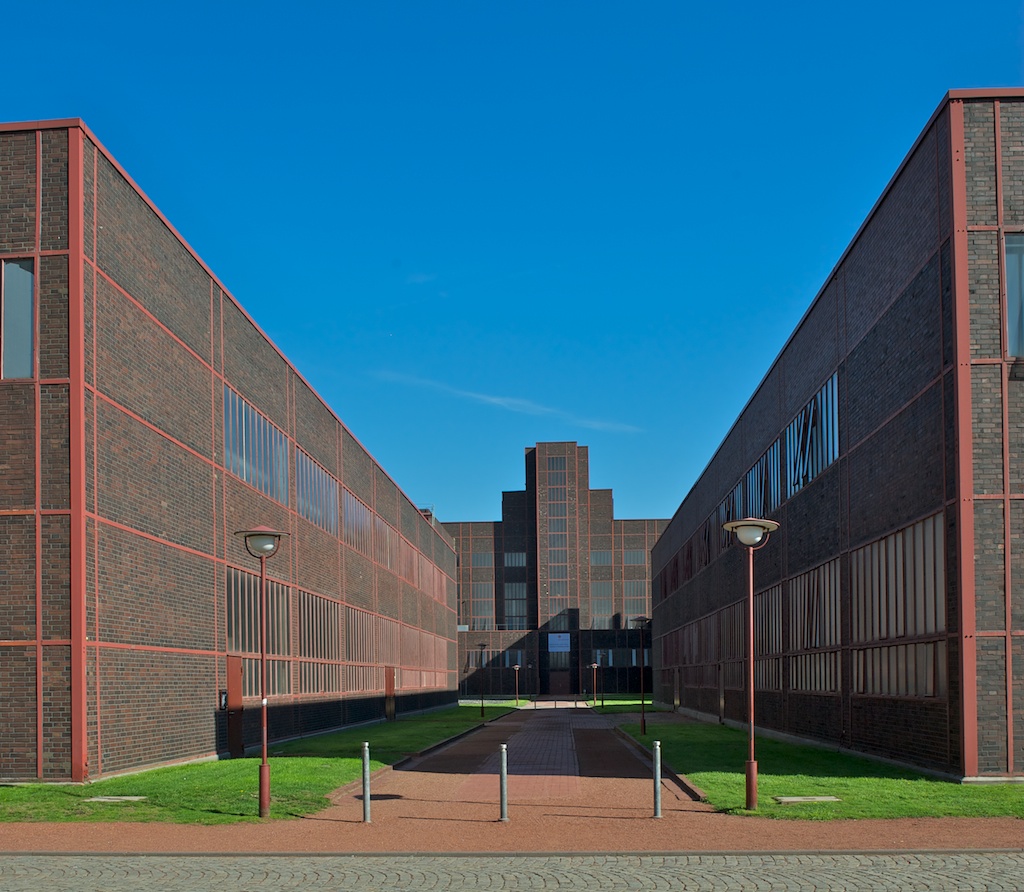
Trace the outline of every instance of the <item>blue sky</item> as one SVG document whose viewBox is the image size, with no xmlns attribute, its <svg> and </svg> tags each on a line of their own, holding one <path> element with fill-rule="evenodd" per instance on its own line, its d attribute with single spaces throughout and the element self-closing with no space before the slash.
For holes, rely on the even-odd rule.
<svg viewBox="0 0 1024 892">
<path fill-rule="evenodd" d="M 575 440 L 590 447 L 592 487 L 614 488 L 617 517 L 671 517 L 948 89 L 1024 85 L 1024 10 L 1020 2 L 953 3 L 946 0 L 859 3 L 511 2 L 193 2 L 144 4 L 55 0 L 10 35 L 0 56 L 6 121 L 81 117 L 227 287 L 417 505 L 432 507 L 442 520 L 498 520 L 501 490 L 523 488 L 523 448 L 544 440 Z"/>
</svg>

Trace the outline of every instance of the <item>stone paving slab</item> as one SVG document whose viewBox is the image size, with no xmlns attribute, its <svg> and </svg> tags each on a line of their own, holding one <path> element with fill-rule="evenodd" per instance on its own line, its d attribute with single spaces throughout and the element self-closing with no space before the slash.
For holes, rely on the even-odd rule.
<svg viewBox="0 0 1024 892">
<path fill-rule="evenodd" d="M 735 892 L 769 890 L 785 892 L 868 890 L 891 892 L 1017 892 L 1024 882 L 1024 853 L 802 853 L 531 856 L 315 855 L 292 856 L 188 855 L 117 856 L 111 855 L 6 855 L 0 862 L 0 892 L 179 892 L 216 889 L 220 892 L 314 889 L 320 892 L 432 892 L 558 890 L 688 890 Z"/>
</svg>

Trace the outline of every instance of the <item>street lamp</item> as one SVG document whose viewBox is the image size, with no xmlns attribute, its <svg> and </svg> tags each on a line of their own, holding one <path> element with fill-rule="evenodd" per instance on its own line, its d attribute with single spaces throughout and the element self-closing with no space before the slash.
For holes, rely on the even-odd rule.
<svg viewBox="0 0 1024 892">
<path fill-rule="evenodd" d="M 639 655 L 640 671 L 641 720 L 640 721 L 640 732 L 642 736 L 646 736 L 645 707 L 644 680 L 645 667 L 644 650 L 643 646 L 644 642 L 643 630 L 651 620 L 645 616 L 636 616 L 633 621 L 635 626 L 640 630 L 638 651 Z"/>
<path fill-rule="evenodd" d="M 267 759 L 268 735 L 267 709 L 268 705 L 266 652 L 267 646 L 266 560 L 276 553 L 279 547 L 281 537 L 289 534 L 262 526 L 249 530 L 237 531 L 235 535 L 242 537 L 248 552 L 260 560 L 260 687 L 261 709 L 261 764 L 259 770 L 259 814 L 260 818 L 269 816 L 270 804 L 270 771 Z"/>
<path fill-rule="evenodd" d="M 515 673 L 515 704 L 518 709 L 519 693 L 519 674 L 520 666 L 518 663 L 513 666 Z"/>
<path fill-rule="evenodd" d="M 595 661 L 590 667 L 593 673 L 593 699 L 594 707 L 596 710 L 597 704 L 597 671 L 598 665 Z"/>
<path fill-rule="evenodd" d="M 766 544 L 771 533 L 779 529 L 779 524 L 774 521 L 750 517 L 722 524 L 725 530 L 734 533 L 739 542 L 748 547 L 747 645 L 747 685 L 748 701 L 747 705 L 749 732 L 748 757 L 746 772 L 746 810 L 756 810 L 758 806 L 757 785 L 758 772 L 755 757 L 754 724 L 754 604 L 753 552 Z"/>
</svg>

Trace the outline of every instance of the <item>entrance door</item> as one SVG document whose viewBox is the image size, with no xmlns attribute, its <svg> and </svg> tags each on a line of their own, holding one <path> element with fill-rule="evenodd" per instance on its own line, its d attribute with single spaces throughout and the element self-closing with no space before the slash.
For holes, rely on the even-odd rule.
<svg viewBox="0 0 1024 892">
<path fill-rule="evenodd" d="M 550 632 L 547 637 L 548 651 L 548 690 L 551 695 L 568 697 L 572 695 L 572 638 L 569 632 Z"/>
<path fill-rule="evenodd" d="M 564 670 L 554 670 L 549 672 L 549 691 L 552 696 L 568 697 L 572 695 L 571 684 L 571 672 Z"/>
</svg>

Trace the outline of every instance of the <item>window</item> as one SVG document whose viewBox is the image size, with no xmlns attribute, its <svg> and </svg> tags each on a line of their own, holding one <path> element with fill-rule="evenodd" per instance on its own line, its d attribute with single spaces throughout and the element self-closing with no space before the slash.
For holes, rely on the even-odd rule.
<svg viewBox="0 0 1024 892">
<path fill-rule="evenodd" d="M 370 508 L 355 497 L 352 493 L 345 489 L 343 493 L 344 539 L 346 544 L 365 555 L 369 557 L 372 552 L 373 524 L 373 514 Z M 403 573 L 403 578 L 407 578 Z"/>
<path fill-rule="evenodd" d="M 312 694 L 328 692 L 340 692 L 342 688 L 342 637 L 342 604 L 299 590 L 296 603 L 298 631 L 298 648 L 297 655 L 301 658 L 299 678 L 299 692 Z"/>
<path fill-rule="evenodd" d="M 776 440 L 773 444 L 751 469 L 747 472 L 745 492 L 747 501 L 746 515 L 750 517 L 768 517 L 780 506 L 782 497 L 781 484 L 780 441 Z"/>
<path fill-rule="evenodd" d="M 635 617 L 648 615 L 649 611 L 648 604 L 648 585 L 646 580 L 625 580 L 623 584 L 624 588 L 624 611 L 628 622 Z"/>
<path fill-rule="evenodd" d="M 623 564 L 628 565 L 644 566 L 647 564 L 648 552 L 642 549 L 629 549 L 624 551 L 623 558 Z"/>
<path fill-rule="evenodd" d="M 225 385 L 224 396 L 225 461 L 227 470 L 265 494 L 284 504 L 288 505 L 288 440 L 285 434 L 241 397 Z"/>
<path fill-rule="evenodd" d="M 590 592 L 592 628 L 597 629 L 612 629 L 613 611 L 613 590 L 611 581 L 590 581 Z"/>
<path fill-rule="evenodd" d="M 523 582 L 505 582 L 504 587 L 504 600 L 505 628 L 512 630 L 525 630 L 527 626 L 527 584 Z"/>
<path fill-rule="evenodd" d="M 322 529 L 336 536 L 338 532 L 339 515 L 338 504 L 338 481 L 300 450 L 296 450 L 296 488 L 298 513 Z"/>
<path fill-rule="evenodd" d="M 0 280 L 0 378 L 32 378 L 34 374 L 34 283 L 33 260 L 1 261 L 2 273 Z"/>
<path fill-rule="evenodd" d="M 493 552 L 473 552 L 471 558 L 471 566 L 476 567 L 493 567 Z"/>
<path fill-rule="evenodd" d="M 566 456 L 549 456 L 547 459 L 547 465 L 548 471 L 559 471 L 557 470 L 566 471 Z"/>
<path fill-rule="evenodd" d="M 839 457 L 839 429 L 837 375 L 834 374 L 791 423 L 785 432 L 788 494 L 791 498 L 834 462 Z"/>
<path fill-rule="evenodd" d="M 504 567 L 526 567 L 526 552 L 506 552 L 504 555 Z"/>
<path fill-rule="evenodd" d="M 247 655 L 243 660 L 243 695 L 258 696 L 260 689 L 260 661 L 257 655 L 260 651 L 260 576 L 228 567 L 227 574 L 227 651 Z M 267 645 L 268 695 L 291 693 L 289 660 L 275 658 L 289 656 L 291 636 L 289 608 L 289 590 L 286 586 L 268 579 L 266 592 L 267 602 Z"/>
<path fill-rule="evenodd" d="M 944 541 L 943 515 L 936 514 L 852 552 L 850 556 L 851 577 L 852 637 L 855 647 L 853 652 L 854 688 L 855 693 L 883 696 L 944 697 L 947 691 Z"/>
<path fill-rule="evenodd" d="M 790 686 L 792 690 L 815 692 L 837 692 L 839 688 L 840 601 L 839 594 L 839 561 L 836 559 L 790 580 L 788 584 L 789 612 Z"/>
<path fill-rule="evenodd" d="M 755 690 L 782 690 L 783 638 L 782 624 L 783 614 L 783 586 L 780 584 L 756 595 L 754 607 L 755 653 Z"/>
<path fill-rule="evenodd" d="M 514 668 L 517 664 L 521 668 L 526 667 L 525 654 L 525 650 L 518 648 L 511 648 L 504 651 L 501 662 L 505 668 Z"/>
<path fill-rule="evenodd" d="M 592 566 L 612 566 L 612 554 L 610 550 L 592 550 L 590 553 L 590 562 Z"/>
<path fill-rule="evenodd" d="M 1005 235 L 1006 298 L 1007 302 L 1007 354 L 1011 356 L 1024 356 L 1024 233 L 1014 233 Z"/>
<path fill-rule="evenodd" d="M 494 630 L 494 586 L 492 582 L 473 582 L 471 588 L 471 611 L 472 615 L 471 628 L 475 630 Z"/>
</svg>

